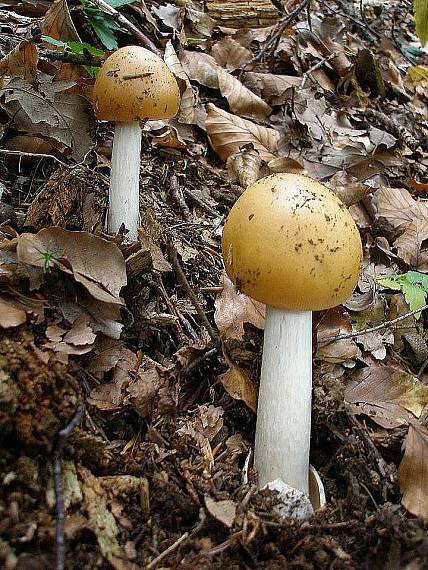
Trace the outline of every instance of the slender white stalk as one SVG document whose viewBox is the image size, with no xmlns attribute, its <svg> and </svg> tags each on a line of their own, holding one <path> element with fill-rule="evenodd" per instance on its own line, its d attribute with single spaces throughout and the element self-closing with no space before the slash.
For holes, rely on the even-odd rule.
<svg viewBox="0 0 428 570">
<path fill-rule="evenodd" d="M 312 358 L 312 313 L 307 311 L 296 312 L 267 307 L 257 418 L 255 445 L 255 467 L 258 472 L 260 488 L 277 479 L 307 494 L 308 490 L 309 455 L 311 422 Z"/>
<path fill-rule="evenodd" d="M 139 208 L 139 178 L 141 142 L 142 132 L 138 121 L 127 123 L 116 123 L 113 143 L 109 197 L 109 204 L 107 220 L 107 232 L 118 232 L 122 222 L 129 231 L 127 237 L 132 241 L 137 240 L 137 230 L 140 215 Z"/>
</svg>

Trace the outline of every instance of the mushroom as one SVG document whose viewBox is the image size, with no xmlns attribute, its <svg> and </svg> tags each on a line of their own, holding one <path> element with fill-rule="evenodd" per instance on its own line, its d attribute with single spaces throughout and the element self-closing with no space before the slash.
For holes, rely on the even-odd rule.
<svg viewBox="0 0 428 570">
<path fill-rule="evenodd" d="M 132 240 L 137 240 L 137 228 L 139 221 L 139 179 L 141 140 L 142 134 L 140 122 L 149 119 L 161 119 L 173 117 L 178 111 L 180 100 L 179 88 L 174 76 L 160 57 L 140 46 L 127 46 L 116 51 L 105 60 L 95 81 L 93 95 L 95 111 L 98 119 L 116 122 L 113 144 L 107 225 L 108 232 L 117 232 L 123 224 L 129 231 L 128 237 Z"/>
<path fill-rule="evenodd" d="M 358 230 L 348 210 L 335 194 L 318 182 L 299 174 L 279 173 L 260 179 L 246 189 L 233 206 L 225 223 L 222 240 L 222 247 L 226 271 L 238 290 L 267 305 L 255 441 L 254 462 L 259 478 L 259 486 L 284 490 L 284 485 L 308 495 L 309 456 L 311 424 L 312 362 L 312 312 L 337 306 L 351 294 L 358 280 L 362 255 L 362 247 Z"/>
</svg>

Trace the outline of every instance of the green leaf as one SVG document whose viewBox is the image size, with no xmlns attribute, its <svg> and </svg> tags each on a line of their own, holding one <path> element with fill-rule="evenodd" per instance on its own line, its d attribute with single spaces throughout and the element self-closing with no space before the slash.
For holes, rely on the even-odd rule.
<svg viewBox="0 0 428 570">
<path fill-rule="evenodd" d="M 416 311 L 425 305 L 428 291 L 428 276 L 418 272 L 410 271 L 404 274 L 377 278 L 376 282 L 382 286 L 394 290 L 398 290 L 402 292 L 411 311 Z M 414 316 L 419 319 L 420 313 L 418 313 Z"/>
<path fill-rule="evenodd" d="M 109 5 L 114 8 L 116 8 L 133 3 L 136 0 L 106 0 Z"/>
<path fill-rule="evenodd" d="M 413 3 L 414 16 L 415 18 L 416 32 L 423 47 L 428 42 L 428 0 L 414 0 Z"/>
<path fill-rule="evenodd" d="M 41 38 L 44 42 L 49 43 L 55 46 L 60 47 L 66 47 L 66 43 L 56 39 L 49 36 L 42 35 Z"/>
<path fill-rule="evenodd" d="M 114 32 L 120 29 L 118 25 L 108 15 L 104 14 L 102 16 L 99 14 L 87 14 L 88 20 L 94 31 L 106 49 L 109 50 L 117 49 L 118 46 Z"/>
<path fill-rule="evenodd" d="M 105 52 L 87 43 L 83 42 L 77 42 L 69 41 L 67 45 L 72 53 L 79 54 L 83 54 L 86 50 L 91 55 L 97 57 L 103 57 Z"/>
</svg>

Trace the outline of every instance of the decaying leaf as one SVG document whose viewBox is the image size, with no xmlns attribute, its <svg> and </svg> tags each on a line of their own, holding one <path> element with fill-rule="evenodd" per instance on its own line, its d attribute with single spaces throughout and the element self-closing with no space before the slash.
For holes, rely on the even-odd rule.
<svg viewBox="0 0 428 570">
<path fill-rule="evenodd" d="M 0 327 L 5 328 L 16 327 L 26 322 L 26 311 L 18 306 L 12 301 L 0 298 Z"/>
<path fill-rule="evenodd" d="M 55 139 L 68 147 L 73 157 L 77 161 L 82 160 L 92 147 L 92 141 L 91 132 L 95 126 L 92 110 L 88 101 L 79 95 L 67 92 L 75 83 L 72 81 L 60 80 L 56 81 L 52 78 L 39 83 L 36 87 L 24 79 L 14 78 L 4 87 L 0 91 L 0 95 L 4 101 L 1 105 L 13 120 L 20 131 L 41 135 Z"/>
<path fill-rule="evenodd" d="M 36 80 L 37 74 L 37 70 L 38 54 L 37 49 L 34 43 L 27 40 L 23 40 L 16 47 L 0 60 L 0 76 L 18 77 L 32 84 Z"/>
<path fill-rule="evenodd" d="M 211 497 L 207 496 L 205 498 L 205 505 L 210 515 L 216 520 L 222 524 L 227 528 L 232 528 L 235 517 L 236 516 L 237 504 L 235 501 L 230 500 L 226 500 L 214 501 Z"/>
<path fill-rule="evenodd" d="M 373 366 L 356 371 L 351 376 L 350 380 L 345 389 L 345 399 L 355 414 L 364 414 L 383 427 L 390 429 L 410 422 L 415 418 L 419 417 L 424 407 L 428 402 L 428 386 L 424 385 L 420 380 L 405 371 L 388 366 L 382 367 Z"/>
<path fill-rule="evenodd" d="M 254 182 L 258 180 L 261 164 L 261 159 L 258 152 L 254 148 L 252 144 L 243 147 L 240 152 L 229 156 L 226 163 L 229 179 L 237 182 L 245 189 Z"/>
<path fill-rule="evenodd" d="M 251 61 L 253 57 L 252 52 L 237 41 L 229 36 L 227 36 L 215 43 L 211 49 L 211 54 L 219 65 L 230 71 L 233 71 L 242 67 Z"/>
<path fill-rule="evenodd" d="M 426 220 L 428 217 L 428 205 L 424 202 L 416 201 L 406 189 L 402 188 L 390 188 L 382 187 L 376 194 L 378 202 L 378 217 L 385 218 L 392 226 L 398 230 L 404 230 L 410 224 L 417 220 Z"/>
<path fill-rule="evenodd" d="M 398 475 L 398 479 L 403 496 L 402 503 L 405 508 L 414 515 L 428 521 L 428 479 L 426 475 L 428 471 L 428 428 L 418 425 L 415 421 L 409 425 L 409 429 L 405 445 L 405 452 L 399 467 Z"/>
<path fill-rule="evenodd" d="M 122 254 L 116 245 L 97 236 L 84 232 L 72 232 L 56 227 L 50 227 L 42 230 L 35 235 L 27 233 L 22 234 L 18 239 L 17 247 L 18 261 L 39 267 L 43 267 L 47 270 L 54 266 L 68 274 L 72 274 L 75 280 L 83 285 L 94 298 L 102 302 L 118 304 L 123 303 L 119 296 L 121 290 L 127 283 L 125 263 Z"/>
<path fill-rule="evenodd" d="M 336 336 L 352 332 L 352 326 L 350 316 L 346 315 L 341 307 L 337 307 L 328 311 L 322 319 L 317 328 L 317 338 L 318 346 L 316 355 L 320 360 L 332 363 L 342 363 L 356 358 L 360 355 L 360 351 L 357 346 L 354 339 L 343 339 L 335 341 L 327 340 Z"/>
<path fill-rule="evenodd" d="M 264 329 L 265 311 L 265 305 L 237 291 L 234 285 L 225 273 L 222 276 L 221 284 L 223 288 L 221 293 L 217 297 L 215 301 L 215 309 L 214 319 L 219 330 L 220 334 L 223 339 L 242 339 L 244 334 L 244 323 L 248 322 L 261 329 Z"/>
<path fill-rule="evenodd" d="M 226 361 L 229 366 L 229 370 L 219 376 L 218 379 L 231 397 L 237 400 L 242 400 L 255 414 L 257 407 L 257 388 L 247 372 L 236 364 L 224 353 Z"/>
<path fill-rule="evenodd" d="M 83 503 L 83 507 L 86 512 L 90 527 L 96 537 L 102 555 L 107 559 L 117 554 L 119 550 L 118 536 L 119 532 L 115 519 L 108 507 L 107 498 L 100 481 L 89 470 L 82 466 L 78 466 L 78 473 L 84 498 Z"/>
<path fill-rule="evenodd" d="M 231 155 L 238 152 L 242 146 L 252 143 L 255 149 L 259 152 L 261 159 L 268 162 L 274 158 L 277 150 L 279 139 L 279 134 L 276 130 L 258 125 L 248 120 L 240 118 L 220 109 L 210 103 L 206 105 L 207 113 L 206 129 L 212 146 L 222 159 L 225 160 Z"/>
<path fill-rule="evenodd" d="M 394 245 L 397 249 L 397 255 L 411 267 L 423 272 L 428 272 L 428 252 L 426 249 L 422 249 L 422 244 L 428 237 L 428 219 L 416 220 L 408 225 L 405 231 L 394 243 Z"/>
<path fill-rule="evenodd" d="M 182 83 L 185 87 L 184 91 L 181 93 L 180 106 L 178 120 L 181 122 L 188 124 L 192 124 L 196 123 L 196 108 L 195 95 L 188 76 L 185 72 L 170 40 L 167 44 L 166 46 L 164 58 L 168 67 L 172 72 Z"/>
</svg>

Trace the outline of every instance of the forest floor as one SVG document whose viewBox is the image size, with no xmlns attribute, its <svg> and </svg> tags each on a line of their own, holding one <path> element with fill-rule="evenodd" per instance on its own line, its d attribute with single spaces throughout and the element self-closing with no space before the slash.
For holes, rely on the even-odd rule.
<svg viewBox="0 0 428 570">
<path fill-rule="evenodd" d="M 76 569 L 250 569 L 421 570 L 428 567 L 428 341 L 425 306 L 428 287 L 428 163 L 427 54 L 416 37 L 410 0 L 368 3 L 338 1 L 114 3 L 126 19 L 116 24 L 95 2 L 0 1 L 0 117 L 2 128 L 0 175 L 0 567 L 10 570 Z M 276 493 L 257 490 L 257 473 L 247 466 L 254 440 L 257 392 L 263 336 L 263 307 L 239 294 L 224 274 L 220 243 L 224 220 L 243 188 L 263 175 L 283 171 L 305 173 L 333 189 L 349 207 L 362 236 L 364 259 L 357 290 L 344 306 L 314 314 L 314 376 L 311 459 L 324 484 L 327 503 L 308 521 L 283 520 L 275 513 Z M 149 122 L 144 126 L 140 173 L 141 227 L 138 244 L 103 232 L 107 203 L 113 124 L 96 122 L 90 107 L 93 72 L 106 48 L 152 41 L 179 80 L 183 100 L 177 120 Z"/>
</svg>

